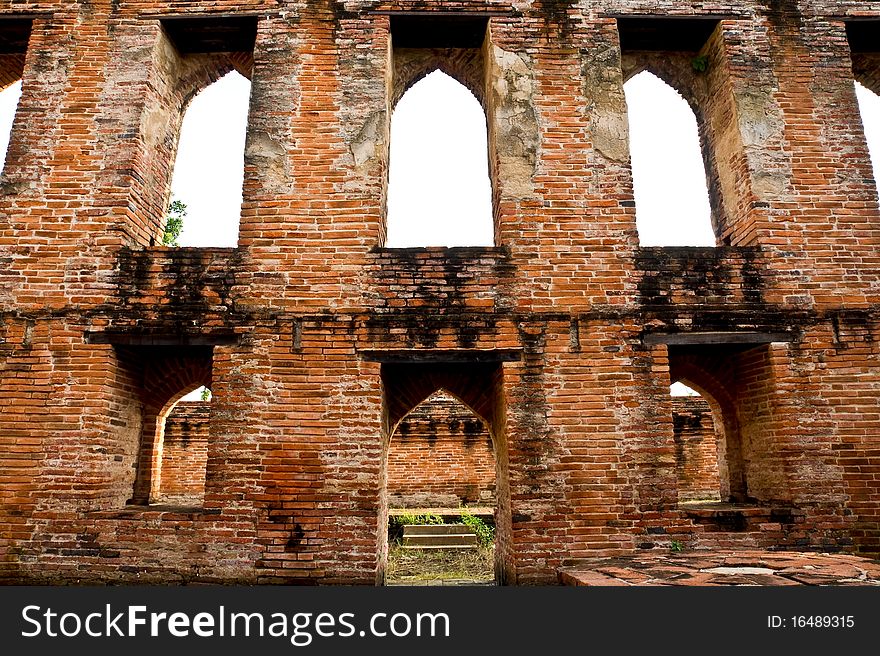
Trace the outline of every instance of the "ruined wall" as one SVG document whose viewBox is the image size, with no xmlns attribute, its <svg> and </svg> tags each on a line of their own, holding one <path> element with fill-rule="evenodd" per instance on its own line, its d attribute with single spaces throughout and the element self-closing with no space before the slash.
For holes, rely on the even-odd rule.
<svg viewBox="0 0 880 656">
<path fill-rule="evenodd" d="M 675 444 L 678 482 L 679 501 L 710 500 L 720 500 L 720 489 L 717 438 L 710 405 L 700 397 L 673 397 L 673 427 Z"/>
<path fill-rule="evenodd" d="M 853 90 L 853 77 L 871 81 L 880 3 L 847 0 L 722 2 L 587 0 L 580 2 L 245 2 L 61 1 L 0 2 L 0 28 L 25 44 L 17 59 L 2 57 L 3 81 L 22 76 L 23 90 L 0 190 L 0 580 L 18 582 L 191 581 L 372 584 L 383 580 L 391 434 L 405 414 L 445 384 L 485 421 L 495 447 L 499 580 L 506 583 L 554 583 L 557 568 L 585 559 L 685 543 L 876 551 L 880 545 L 876 435 L 880 434 L 880 227 L 877 192 Z M 396 94 L 394 65 L 440 57 L 421 12 L 456 10 L 481 43 L 467 43 L 469 66 L 454 67 L 485 105 L 490 144 L 496 247 L 457 249 L 383 249 L 390 111 Z M 719 249 L 639 248 L 622 84 L 635 66 L 654 70 L 688 98 L 699 116 Z M 190 96 L 232 67 L 250 74 L 252 83 L 239 246 L 233 249 L 156 248 L 181 112 Z M 741 453 L 727 484 L 747 507 L 732 517 L 680 509 L 670 382 L 684 363 L 711 390 Z M 172 509 L 152 503 L 161 435 L 155 424 L 169 404 L 209 376 L 214 395 L 208 428 L 204 498 L 200 505 Z M 394 17 L 408 11 L 413 18 L 403 33 Z"/>
<path fill-rule="evenodd" d="M 164 436 L 161 458 L 161 468 L 160 491 L 157 502 L 163 504 L 189 506 L 202 506 L 204 496 L 209 435 L 210 403 L 202 402 L 179 402 L 165 421 Z"/>
<path fill-rule="evenodd" d="M 392 440 L 387 467 L 389 508 L 457 508 L 463 505 L 495 506 L 495 462 L 491 437 L 480 419 L 450 396 L 436 396 L 412 412 L 399 424 Z M 157 503 L 170 505 L 199 506 L 203 503 L 209 437 L 210 403 L 198 402 L 179 402 L 166 420 L 161 460 L 161 483 Z"/>
<path fill-rule="evenodd" d="M 476 505 L 493 507 L 495 503 L 495 461 L 491 437 L 482 422 L 472 412 L 452 398 L 434 396 L 409 414 L 398 426 L 393 436 L 389 452 L 387 489 L 390 507 L 407 508 L 456 508 L 463 505 Z"/>
</svg>

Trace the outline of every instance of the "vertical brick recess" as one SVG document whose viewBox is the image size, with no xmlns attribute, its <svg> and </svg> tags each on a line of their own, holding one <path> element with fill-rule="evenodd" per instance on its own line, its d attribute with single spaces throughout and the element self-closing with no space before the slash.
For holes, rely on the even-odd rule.
<svg viewBox="0 0 880 656">
<path fill-rule="evenodd" d="M 157 502 L 165 504 L 201 506 L 203 502 L 209 437 L 210 404 L 197 402 L 179 402 L 166 419 L 164 431 L 164 439 L 161 463 L 161 480 Z"/>
<path fill-rule="evenodd" d="M 373 585 L 385 581 L 387 508 L 417 499 L 490 502 L 495 506 L 497 580 L 506 584 L 554 583 L 559 567 L 681 543 L 690 548 L 747 547 L 880 553 L 880 209 L 853 83 L 880 88 L 880 9 L 875 0 L 705 0 L 459 1 L 147 0 L 0 2 L 0 87 L 23 80 L 0 192 L 0 581 L 22 583 L 197 582 Z M 414 81 L 439 67 L 471 90 L 486 112 L 495 222 L 494 248 L 384 248 L 390 113 Z M 641 69 L 653 72 L 687 99 L 698 118 L 718 248 L 646 248 L 638 246 L 623 83 Z M 192 96 L 234 68 L 252 80 L 239 241 L 237 248 L 164 248 L 159 243 L 182 116 Z M 708 407 L 682 409 L 668 388 L 679 379 L 699 391 Z M 211 407 L 174 403 L 201 384 L 212 388 Z M 456 14 L 440 36 L 429 27 L 444 11 Z M 456 400 L 422 404 L 441 389 Z"/>
</svg>

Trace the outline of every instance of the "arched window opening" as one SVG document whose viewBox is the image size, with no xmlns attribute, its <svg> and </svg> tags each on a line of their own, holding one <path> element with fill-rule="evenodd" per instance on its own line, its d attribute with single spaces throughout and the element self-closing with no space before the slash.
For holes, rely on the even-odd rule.
<svg viewBox="0 0 880 656">
<path fill-rule="evenodd" d="M 138 386 L 137 391 L 140 433 L 136 457 L 132 495 L 128 504 L 145 506 L 150 504 L 194 506 L 202 506 L 205 491 L 213 352 L 213 346 L 138 346 L 123 350 Z"/>
<path fill-rule="evenodd" d="M 392 116 L 387 213 L 387 247 L 454 246 L 492 246 L 494 242 L 492 195 L 489 173 L 487 128 L 485 114 L 479 102 L 467 88 L 437 69 L 412 86 L 399 101 Z"/>
<path fill-rule="evenodd" d="M 19 80 L 0 91 L 0 174 L 5 166 L 6 156 L 8 148 L 15 116 L 21 94 L 21 81 Z"/>
<path fill-rule="evenodd" d="M 12 129 L 22 90 L 21 80 L 25 73 L 25 63 L 32 30 L 32 19 L 18 16 L 1 16 L 0 21 L 0 69 L 0 174 L 5 166 Z"/>
<path fill-rule="evenodd" d="M 706 171 L 702 154 L 696 117 L 687 102 L 668 85 L 651 73 L 644 71 L 630 79 L 624 86 L 627 101 L 630 132 L 630 144 L 638 234 L 641 246 L 713 246 L 717 243 L 712 227 Z"/>
<path fill-rule="evenodd" d="M 873 93 L 861 84 L 856 82 L 856 91 L 869 152 L 872 160 L 875 181 L 880 180 L 880 96 Z"/>
<path fill-rule="evenodd" d="M 164 424 L 160 429 L 163 434 L 159 467 L 156 473 L 159 485 L 153 502 L 163 505 L 190 506 L 201 506 L 204 500 L 211 393 L 208 388 L 202 387 L 175 402 L 164 418 Z"/>
<path fill-rule="evenodd" d="M 387 466 L 387 489 L 389 509 L 389 541 L 387 582 L 416 584 L 445 579 L 466 579 L 470 582 L 491 582 L 494 578 L 494 526 L 496 466 L 492 438 L 486 425 L 473 411 L 451 395 L 441 389 L 427 398 L 399 422 L 391 438 Z"/>
<path fill-rule="evenodd" d="M 675 449 L 679 502 L 716 502 L 722 500 L 721 483 L 721 469 L 726 474 L 726 464 L 723 457 L 723 430 L 719 431 L 717 427 L 724 425 L 721 420 L 715 418 L 709 402 L 695 390 L 678 381 L 671 386 L 673 414 L 673 433 Z"/>
<path fill-rule="evenodd" d="M 244 155 L 251 82 L 236 71 L 232 71 L 197 95 L 192 101 L 183 119 L 172 181 L 172 200 L 183 202 L 186 212 L 176 246 L 237 246 L 244 170 Z"/>
</svg>

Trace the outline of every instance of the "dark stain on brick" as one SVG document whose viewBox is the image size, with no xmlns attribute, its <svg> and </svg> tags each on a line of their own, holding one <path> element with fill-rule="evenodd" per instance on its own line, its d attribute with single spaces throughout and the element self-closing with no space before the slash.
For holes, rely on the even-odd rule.
<svg viewBox="0 0 880 656">
<path fill-rule="evenodd" d="M 778 25 L 782 31 L 792 34 L 797 34 L 803 25 L 803 18 L 800 9 L 799 0 L 762 0 L 765 7 L 765 14 L 772 23 Z"/>
<path fill-rule="evenodd" d="M 295 523 L 293 527 L 290 531 L 289 539 L 287 541 L 285 545 L 285 551 L 289 553 L 290 552 L 298 551 L 302 546 L 305 533 L 299 523 Z"/>
<path fill-rule="evenodd" d="M 522 372 L 519 385 L 513 395 L 518 401 L 513 410 L 520 428 L 519 439 L 519 447 L 527 464 L 524 467 L 524 483 L 532 486 L 542 479 L 547 467 L 543 457 L 551 447 L 548 437 L 550 430 L 547 418 L 549 410 L 544 389 L 544 353 L 546 346 L 546 326 L 538 324 L 526 325 L 522 323 L 519 327 L 519 336 L 523 349 Z"/>
<path fill-rule="evenodd" d="M 566 38 L 570 36 L 573 29 L 573 22 L 570 13 L 573 7 L 577 6 L 576 0 L 541 0 L 534 5 L 535 10 L 539 12 L 543 19 L 545 31 L 549 34 L 553 34 L 553 27 L 557 28 L 559 37 Z"/>
</svg>

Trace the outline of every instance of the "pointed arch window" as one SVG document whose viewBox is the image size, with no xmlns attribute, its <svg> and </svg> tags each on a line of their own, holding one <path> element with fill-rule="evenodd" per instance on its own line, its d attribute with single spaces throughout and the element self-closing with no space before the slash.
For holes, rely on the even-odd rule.
<svg viewBox="0 0 880 656">
<path fill-rule="evenodd" d="M 869 151 L 873 166 L 875 181 L 880 180 L 880 97 L 858 82 L 856 82 L 856 92 Z"/>
<path fill-rule="evenodd" d="M 630 130 L 630 144 L 639 238 L 641 246 L 715 246 L 716 240 L 712 226 L 707 177 L 696 118 L 688 103 L 667 84 L 651 73 L 644 70 L 630 79 L 624 86 L 627 101 Z"/>
<path fill-rule="evenodd" d="M 237 246 L 244 168 L 244 153 L 251 82 L 234 69 L 194 97 L 184 115 L 172 180 L 172 201 L 180 201 L 186 206 L 186 215 L 176 246 Z"/>
<path fill-rule="evenodd" d="M 14 121 L 22 91 L 22 80 L 25 70 L 25 62 L 33 26 L 31 18 L 4 16 L 0 18 L 0 69 L 0 174 L 4 169 Z"/>
<path fill-rule="evenodd" d="M 21 93 L 21 79 L 0 90 L 0 173 L 5 166 L 6 154 L 8 149 L 11 133 L 16 112 Z"/>
<path fill-rule="evenodd" d="M 486 110 L 487 104 L 485 46 L 489 31 L 488 17 L 476 15 L 428 16 L 404 13 L 392 15 L 389 23 L 391 43 L 389 101 L 393 111 L 389 118 L 390 147 L 385 195 L 385 220 L 380 229 L 379 244 L 391 248 L 442 246 L 494 246 L 496 233 L 493 178 L 494 172 Z"/>
<path fill-rule="evenodd" d="M 465 86 L 439 70 L 435 70 L 412 86 L 399 101 L 391 120 L 391 142 L 386 247 L 436 246 L 493 246 L 492 194 L 489 173 L 487 128 L 485 114 L 479 102 Z"/>
<path fill-rule="evenodd" d="M 390 508 L 455 508 L 471 505 L 494 507 L 496 466 L 493 442 L 487 426 L 470 408 L 442 389 L 427 398 L 402 419 L 392 435 L 389 446 L 387 487 Z"/>
</svg>

